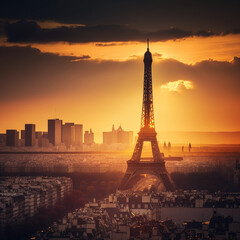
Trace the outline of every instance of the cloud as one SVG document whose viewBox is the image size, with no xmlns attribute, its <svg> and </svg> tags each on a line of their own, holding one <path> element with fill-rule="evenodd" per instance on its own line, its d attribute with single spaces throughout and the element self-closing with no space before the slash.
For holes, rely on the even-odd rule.
<svg viewBox="0 0 240 240">
<path fill-rule="evenodd" d="M 56 28 L 49 29 L 45 28 L 41 28 L 36 22 L 32 21 L 18 21 L 18 22 L 6 25 L 6 31 L 8 42 L 32 42 L 45 43 L 63 41 L 74 43 L 99 42 L 125 41 L 134 40 L 144 40 L 144 35 L 140 32 L 136 30 L 128 28 L 127 26 L 113 25 L 83 26 L 72 27 L 68 27 L 64 26 Z"/>
<path fill-rule="evenodd" d="M 78 57 L 72 56 L 60 56 L 56 54 L 44 53 L 35 48 L 27 47 L 2 47 L 0 49 L 0 73 L 1 77 L 0 100 L 15 99 L 54 93 L 59 92 L 75 91 L 79 94 L 99 92 L 103 94 L 126 94 L 126 90 L 130 94 L 138 89 L 141 91 L 141 85 L 138 80 L 142 78 L 142 71 L 138 71 L 143 67 L 142 58 L 137 57 L 124 62 L 114 61 L 102 61 L 91 59 L 90 56 L 82 56 Z M 235 57 L 231 62 L 208 60 L 191 65 L 185 64 L 173 59 L 162 59 L 156 62 L 156 58 L 153 53 L 153 75 L 154 89 L 160 88 L 179 91 L 190 90 L 194 86 L 195 92 L 208 95 L 210 98 L 216 93 L 220 96 L 228 98 L 239 98 L 240 83 L 239 79 L 240 73 L 240 57 Z"/>
<path fill-rule="evenodd" d="M 43 53 L 37 49 L 29 47 L 0 47 L 0 72 L 1 80 L 0 97 L 1 107 L 21 102 L 30 103 L 37 99 L 41 102 L 49 101 L 49 106 L 45 108 L 53 109 L 55 104 L 59 106 L 59 112 L 71 113 L 71 106 L 75 104 L 76 109 L 86 109 L 83 115 L 98 113 L 110 121 L 114 118 L 119 118 L 136 119 L 136 121 L 140 118 L 141 106 L 142 95 L 143 65 L 142 58 L 133 59 L 126 61 L 116 61 L 96 60 L 83 56 L 84 60 L 78 61 L 78 57 L 68 56 L 60 56 L 56 54 Z M 239 79 L 240 73 L 240 58 L 236 56 L 232 61 L 223 61 L 207 60 L 191 65 L 185 64 L 173 59 L 164 59 L 157 61 L 153 55 L 153 71 L 152 69 L 154 98 L 156 116 L 164 116 L 165 124 L 174 125 L 177 116 L 183 127 L 187 125 L 192 126 L 197 124 L 202 129 L 206 126 L 212 126 L 216 129 L 220 129 L 224 126 L 230 126 L 234 129 L 239 129 L 240 105 L 240 83 Z M 162 85 L 171 86 L 171 84 L 181 90 L 181 94 L 170 94 L 168 90 L 164 92 L 160 90 Z M 23 111 L 37 112 L 36 106 L 32 105 L 29 111 L 23 105 Z M 187 90 L 189 86 L 186 81 L 191 81 L 195 91 Z M 65 102 L 65 108 L 60 104 Z"/>
<path fill-rule="evenodd" d="M 182 29 L 192 29 L 192 31 L 197 31 L 200 29 L 210 30 L 224 32 L 230 29 L 239 28 L 240 18 L 239 14 L 240 10 L 240 5 L 239 1 L 233 0 L 225 0 L 197 1 L 188 0 L 182 1 L 176 0 L 160 1 L 150 0 L 146 1 L 142 0 L 123 0 L 119 1 L 105 0 L 101 1 L 97 0 L 86 1 L 82 0 L 35 0 L 37 1 L 27 0 L 22 1 L 16 0 L 3 1 L 0 10 L 0 18 L 9 19 L 22 19 L 60 22 L 66 24 L 104 25 L 123 25 L 128 24 L 134 28 L 139 30 L 150 31 L 156 31 L 159 29 L 167 29 L 171 26 Z"/>
<path fill-rule="evenodd" d="M 52 28 L 42 28 L 37 22 L 33 21 L 28 21 L 22 20 L 12 23 L 7 23 L 5 27 L 7 39 L 8 42 L 21 43 L 44 43 L 57 42 L 61 41 L 72 43 L 78 43 L 97 42 L 96 46 L 112 46 L 117 43 L 106 43 L 109 42 L 118 42 L 137 41 L 141 42 L 145 41 L 149 37 L 153 41 L 162 41 L 173 40 L 196 36 L 206 37 L 228 34 L 209 31 L 204 31 L 204 30 L 196 32 L 188 31 L 177 28 L 172 27 L 168 29 L 151 32 L 146 32 L 137 30 L 130 27 L 126 25 L 105 25 L 83 26 L 63 26 Z"/>
<path fill-rule="evenodd" d="M 123 45 L 126 43 L 96 43 L 95 46 L 102 47 L 116 46 L 119 45 Z"/>
<path fill-rule="evenodd" d="M 161 89 L 165 89 L 171 92 L 180 92 L 184 90 L 189 90 L 193 89 L 193 85 L 192 81 L 184 80 L 176 80 L 178 81 L 169 82 L 161 86 Z"/>
</svg>

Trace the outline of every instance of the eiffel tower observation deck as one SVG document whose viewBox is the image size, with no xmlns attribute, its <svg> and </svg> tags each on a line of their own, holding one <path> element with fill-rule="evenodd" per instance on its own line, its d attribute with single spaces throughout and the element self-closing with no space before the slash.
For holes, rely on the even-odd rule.
<svg viewBox="0 0 240 240">
<path fill-rule="evenodd" d="M 147 39 L 147 50 L 144 55 L 144 74 L 143 97 L 141 123 L 140 132 L 138 133 L 138 137 L 136 145 L 131 159 L 127 162 L 128 166 L 125 174 L 119 186 L 118 190 L 126 190 L 132 187 L 138 180 L 140 175 L 144 174 L 148 174 L 156 176 L 162 183 L 167 191 L 174 191 L 174 185 L 167 171 L 165 166 L 164 155 L 160 152 L 156 136 L 154 116 L 153 101 L 152 74 L 152 55 L 149 49 L 149 39 Z M 150 142 L 152 150 L 152 159 L 147 161 L 141 158 L 143 146 L 144 141 Z"/>
</svg>

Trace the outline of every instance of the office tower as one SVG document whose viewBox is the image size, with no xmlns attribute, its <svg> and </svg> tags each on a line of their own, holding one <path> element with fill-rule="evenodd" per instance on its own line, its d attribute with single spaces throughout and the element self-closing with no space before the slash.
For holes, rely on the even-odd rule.
<svg viewBox="0 0 240 240">
<path fill-rule="evenodd" d="M 35 133 L 35 138 L 37 139 L 41 139 L 43 135 L 43 132 L 37 131 Z"/>
<path fill-rule="evenodd" d="M 61 145 L 62 137 L 62 120 L 56 119 L 49 119 L 48 122 L 48 135 L 49 141 L 53 146 L 60 145 Z"/>
<path fill-rule="evenodd" d="M 93 134 L 92 129 L 89 130 L 91 131 L 85 131 L 84 138 L 84 143 L 88 145 L 90 145 L 94 144 L 94 132 Z"/>
<path fill-rule="evenodd" d="M 48 132 L 42 132 L 42 136 L 40 140 L 38 141 L 39 147 L 49 147 L 49 145 Z"/>
<path fill-rule="evenodd" d="M 19 136 L 19 132 L 16 130 L 6 130 L 6 146 L 17 146 L 18 144 Z"/>
<path fill-rule="evenodd" d="M 110 132 L 103 132 L 103 144 L 119 144 L 132 145 L 133 143 L 133 132 L 131 131 L 124 131 L 120 125 L 116 131 L 114 126 L 113 124 L 112 131 Z"/>
<path fill-rule="evenodd" d="M 25 124 L 25 146 L 35 146 L 35 124 Z"/>
<path fill-rule="evenodd" d="M 22 140 L 25 139 L 25 130 L 21 130 L 21 138 Z"/>
<path fill-rule="evenodd" d="M 35 144 L 36 146 L 40 146 L 41 144 L 41 143 L 43 136 L 43 132 L 37 131 L 35 133 Z"/>
<path fill-rule="evenodd" d="M 0 134 L 0 146 L 6 146 L 6 134 Z"/>
<path fill-rule="evenodd" d="M 68 147 L 75 144 L 75 128 L 74 123 L 64 123 L 66 124 L 62 125 L 62 143 L 63 143 Z"/>
<path fill-rule="evenodd" d="M 74 125 L 75 129 L 75 145 L 77 146 L 81 146 L 83 143 L 83 125 L 81 124 L 76 124 Z"/>
<path fill-rule="evenodd" d="M 45 138 L 49 139 L 48 134 L 48 132 L 43 132 L 43 138 Z"/>
</svg>

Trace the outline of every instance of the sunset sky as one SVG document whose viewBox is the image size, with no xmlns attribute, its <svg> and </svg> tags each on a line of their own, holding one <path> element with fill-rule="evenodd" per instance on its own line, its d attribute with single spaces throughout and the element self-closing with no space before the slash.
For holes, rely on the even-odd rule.
<svg viewBox="0 0 240 240">
<path fill-rule="evenodd" d="M 150 50 L 153 55 L 153 90 L 155 119 L 157 131 L 240 131 L 240 2 L 236 0 L 227 0 L 191 1 L 187 0 L 149 1 L 134 0 L 126 1 L 104 1 L 58 0 L 14 1 L 8 0 L 0 8 L 0 134 L 7 129 L 23 129 L 25 123 L 36 123 L 36 130 L 47 131 L 47 118 L 59 118 L 66 122 L 82 123 L 85 131 L 91 127 L 95 133 L 111 129 L 112 124 L 121 125 L 126 130 L 139 131 L 140 124 L 143 84 L 143 56 L 146 50 L 146 38 L 150 37 Z"/>
</svg>

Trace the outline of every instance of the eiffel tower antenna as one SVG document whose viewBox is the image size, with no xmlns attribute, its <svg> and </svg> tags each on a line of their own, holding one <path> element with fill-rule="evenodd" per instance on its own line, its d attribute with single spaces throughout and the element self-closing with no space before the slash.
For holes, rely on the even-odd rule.
<svg viewBox="0 0 240 240">
<path fill-rule="evenodd" d="M 164 155 L 160 152 L 156 136 L 154 116 L 153 101 L 152 78 L 152 55 L 149 49 L 149 39 L 147 39 L 147 50 L 144 55 L 144 73 L 143 96 L 141 123 L 140 131 L 138 134 L 138 139 L 131 159 L 127 162 L 128 166 L 127 170 L 119 186 L 119 190 L 125 190 L 131 188 L 141 174 L 151 174 L 156 176 L 160 180 L 161 180 L 166 190 L 170 191 L 174 191 L 174 185 L 165 167 Z M 151 143 L 153 157 L 150 159 L 142 159 L 141 157 L 143 146 L 143 142 L 147 141 Z"/>
</svg>

